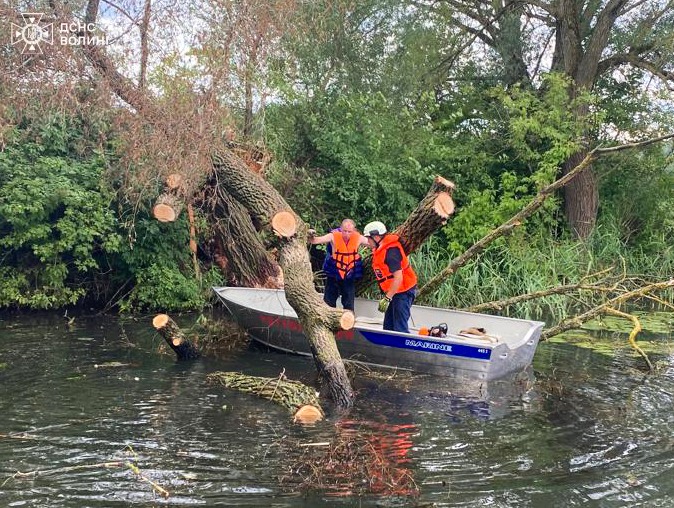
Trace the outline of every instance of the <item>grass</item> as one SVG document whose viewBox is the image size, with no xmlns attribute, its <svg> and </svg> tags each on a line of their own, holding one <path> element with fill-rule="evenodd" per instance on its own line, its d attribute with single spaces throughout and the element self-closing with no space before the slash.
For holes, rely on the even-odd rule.
<svg viewBox="0 0 674 508">
<path fill-rule="evenodd" d="M 674 272 L 674 253 L 669 247 L 656 254 L 658 248 L 646 249 L 623 244 L 617 231 L 611 228 L 599 229 L 585 243 L 573 240 L 529 242 L 514 238 L 501 239 L 446 280 L 425 303 L 436 306 L 454 308 L 464 308 L 483 303 L 548 289 L 561 285 L 578 283 L 585 276 L 612 267 L 612 274 L 616 276 L 638 277 L 643 283 L 668 280 Z M 567 295 L 552 295 L 511 306 L 503 310 L 502 315 L 532 319 L 543 319 L 549 322 L 557 322 L 596 305 L 603 295 L 595 293 L 576 291 Z M 420 287 L 450 263 L 450 257 L 436 241 L 427 243 L 412 256 L 412 262 L 420 280 Z M 673 294 L 658 295 L 664 300 L 673 301 Z"/>
</svg>

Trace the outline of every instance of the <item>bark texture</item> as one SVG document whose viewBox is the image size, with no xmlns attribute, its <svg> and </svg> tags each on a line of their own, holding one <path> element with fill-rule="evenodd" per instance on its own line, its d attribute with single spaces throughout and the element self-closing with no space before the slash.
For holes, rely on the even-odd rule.
<svg viewBox="0 0 674 508">
<path fill-rule="evenodd" d="M 166 342 L 176 354 L 178 360 L 186 360 L 198 358 L 200 355 L 198 348 L 189 340 L 177 324 L 167 314 L 159 314 L 153 318 L 152 324 Z"/>
<path fill-rule="evenodd" d="M 597 178 L 593 166 L 589 165 L 586 169 L 577 175 L 564 189 L 565 214 L 570 230 L 578 238 L 584 239 L 589 237 L 595 227 L 599 203 L 599 199 Z M 583 160 L 587 152 L 578 152 L 568 159 L 564 165 L 563 173 L 567 174 Z"/>
<path fill-rule="evenodd" d="M 236 200 L 220 185 L 218 174 L 215 172 L 205 189 L 202 207 L 209 218 L 209 224 L 212 234 L 208 247 L 209 252 L 227 280 L 231 285 L 247 287 L 261 287 L 279 289 L 283 287 L 283 275 L 277 261 L 266 249 L 252 222 L 250 215 L 244 206 Z"/>
<path fill-rule="evenodd" d="M 331 399 L 341 407 L 348 407 L 353 403 L 354 394 L 335 341 L 334 332 L 338 329 L 333 323 L 339 322 L 344 312 L 327 306 L 313 287 L 313 280 L 306 243 L 308 227 L 290 208 L 276 190 L 257 174 L 251 173 L 243 161 L 228 151 L 221 151 L 214 154 L 213 161 L 216 176 L 218 181 L 230 195 L 243 204 L 250 213 L 254 222 L 269 234 L 269 242 L 277 249 L 279 262 L 283 271 L 285 294 L 289 303 L 297 313 L 300 322 L 309 341 L 319 375 Z M 297 234 L 287 237 L 274 235 L 271 223 L 273 218 L 280 212 L 286 212 L 293 215 L 297 226 Z"/>
<path fill-rule="evenodd" d="M 319 402 L 316 391 L 312 388 L 297 381 L 289 380 L 282 374 L 277 378 L 268 378 L 251 376 L 236 372 L 216 372 L 206 376 L 211 383 L 218 383 L 227 388 L 255 395 L 277 403 L 286 408 L 293 414 L 294 420 L 303 423 L 313 423 L 323 418 L 324 414 Z"/>
<path fill-rule="evenodd" d="M 401 244 L 408 255 L 416 250 L 435 232 L 445 224 L 454 211 L 454 203 L 451 196 L 455 188 L 454 183 L 440 176 L 436 176 L 426 195 L 420 202 L 417 207 L 399 227 L 393 232 L 400 237 Z M 371 257 L 367 256 L 363 261 L 364 269 L 362 278 L 357 285 L 357 293 L 360 294 L 376 282 L 371 266 Z"/>
</svg>

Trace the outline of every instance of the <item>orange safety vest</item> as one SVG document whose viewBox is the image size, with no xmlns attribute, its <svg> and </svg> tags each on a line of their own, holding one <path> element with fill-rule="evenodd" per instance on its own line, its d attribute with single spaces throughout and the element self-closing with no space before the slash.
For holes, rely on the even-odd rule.
<svg viewBox="0 0 674 508">
<path fill-rule="evenodd" d="M 347 274 L 354 269 L 361 259 L 360 253 L 358 253 L 360 234 L 354 231 L 350 237 L 348 243 L 345 242 L 341 232 L 333 231 L 333 249 L 332 258 L 339 273 L 341 279 L 345 279 Z"/>
<path fill-rule="evenodd" d="M 386 253 L 389 248 L 394 247 L 398 247 L 402 255 L 401 265 L 403 276 L 402 282 L 396 293 L 402 293 L 414 287 L 417 283 L 417 277 L 409 262 L 409 260 L 400 243 L 398 235 L 390 234 L 386 234 L 380 244 L 374 252 L 372 258 L 372 266 L 378 283 L 382 291 L 387 292 L 392 284 L 393 276 L 385 262 Z"/>
</svg>

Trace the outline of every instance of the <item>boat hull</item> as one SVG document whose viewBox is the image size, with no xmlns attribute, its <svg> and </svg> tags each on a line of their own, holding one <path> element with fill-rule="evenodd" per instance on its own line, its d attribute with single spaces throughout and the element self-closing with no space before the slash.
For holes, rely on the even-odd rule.
<svg viewBox="0 0 674 508">
<path fill-rule="evenodd" d="M 364 299 L 356 299 L 356 315 L 360 316 L 359 307 L 366 321 L 357 323 L 355 329 L 337 332 L 336 338 L 339 351 L 344 360 L 389 368 L 403 369 L 428 374 L 483 380 L 498 379 L 511 373 L 523 370 L 531 363 L 540 335 L 543 323 L 515 320 L 478 314 L 462 313 L 418 306 L 414 306 L 412 314 L 422 318 L 425 312 L 431 314 L 425 318 L 456 321 L 460 318 L 477 326 L 489 322 L 489 329 L 494 329 L 495 319 L 514 321 L 527 325 L 519 327 L 525 332 L 514 349 L 505 339 L 495 343 L 482 340 L 457 337 L 437 338 L 383 330 L 379 324 L 366 322 L 373 315 L 372 308 L 377 303 Z M 286 302 L 282 291 L 273 290 L 234 288 L 213 288 L 235 319 L 255 340 L 272 348 L 295 354 L 310 355 L 310 345 L 294 312 Z M 237 289 L 261 292 L 260 301 L 255 304 L 237 294 Z M 264 298 L 272 300 L 265 304 Z"/>
</svg>

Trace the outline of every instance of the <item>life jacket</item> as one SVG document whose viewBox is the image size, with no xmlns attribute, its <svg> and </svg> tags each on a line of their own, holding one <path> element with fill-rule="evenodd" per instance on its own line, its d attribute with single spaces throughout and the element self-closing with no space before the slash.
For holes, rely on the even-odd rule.
<svg viewBox="0 0 674 508">
<path fill-rule="evenodd" d="M 350 279 L 357 279 L 362 277 L 362 262 L 360 254 L 358 253 L 360 233 L 354 231 L 350 237 L 348 243 L 344 241 L 341 230 L 337 229 L 332 231 L 333 237 L 332 245 L 329 245 L 326 257 L 323 266 L 323 270 L 327 276 L 343 280 Z"/>
<path fill-rule="evenodd" d="M 398 235 L 388 234 L 383 237 L 381 242 L 372 255 L 372 266 L 378 283 L 382 291 L 387 292 L 391 286 L 393 279 L 393 274 L 385 263 L 386 253 L 388 249 L 398 247 L 402 255 L 401 265 L 403 277 L 402 282 L 396 293 L 402 293 L 414 287 L 417 283 L 417 277 L 410 264 L 409 260 L 400 243 Z"/>
</svg>

